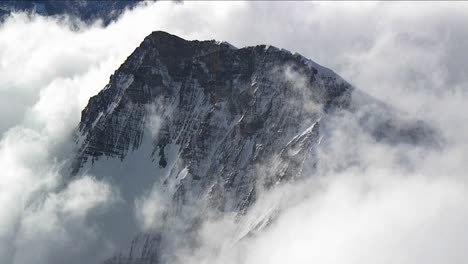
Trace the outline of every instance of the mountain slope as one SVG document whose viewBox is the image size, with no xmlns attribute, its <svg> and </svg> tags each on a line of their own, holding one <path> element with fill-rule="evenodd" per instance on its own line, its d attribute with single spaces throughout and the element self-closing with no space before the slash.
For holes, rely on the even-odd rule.
<svg viewBox="0 0 468 264">
<path fill-rule="evenodd" d="M 159 168 L 173 166 L 165 179 L 167 183 L 173 180 L 177 182 L 177 192 L 185 192 L 186 186 L 198 186 L 202 189 L 225 191 L 237 201 L 228 210 L 240 210 L 249 204 L 249 199 L 254 199 L 255 193 L 253 187 L 255 178 L 252 174 L 255 165 L 277 156 L 285 161 L 270 182 L 297 175 L 300 166 L 318 140 L 320 107 L 311 111 L 304 103 L 328 106 L 353 88 L 328 76 L 323 76 L 302 57 L 273 47 L 259 46 L 236 50 L 229 45 L 212 41 L 190 42 L 162 32 L 155 32 L 146 39 L 113 76 L 109 85 L 98 95 L 92 98 L 88 106 L 83 112 L 80 128 L 85 143 L 75 165 L 74 173 L 88 160 L 98 160 L 101 155 L 124 159 L 127 153 L 140 147 L 152 106 L 157 108 L 156 118 L 160 119 L 160 128 L 153 140 L 154 146 L 152 157 Z M 300 83 L 286 77 L 284 71 L 289 71 L 306 76 L 312 85 Z M 177 161 L 167 160 L 173 151 L 177 151 Z M 185 168 L 187 174 L 180 182 L 176 179 Z"/>
<path fill-rule="evenodd" d="M 166 263 L 173 257 L 169 249 L 184 240 L 187 245 L 196 244 L 196 231 L 203 218 L 234 214 L 241 219 L 257 199 L 259 192 L 286 181 L 296 180 L 313 173 L 318 161 L 316 150 L 325 134 L 320 130 L 327 127 L 328 116 L 343 111 L 359 114 L 361 124 L 378 140 L 385 140 L 392 144 L 401 142 L 412 144 L 433 136 L 433 132 L 423 124 L 398 118 L 392 109 L 356 90 L 332 71 L 296 54 L 270 46 L 263 45 L 238 49 L 229 44 L 212 41 L 188 41 L 164 32 L 157 31 L 148 36 L 111 78 L 109 84 L 97 95 L 92 97 L 82 113 L 77 142 L 78 150 L 71 169 L 72 176 L 87 173 L 112 180 L 121 188 L 124 199 L 130 202 L 141 199 L 141 193 L 151 193 L 144 206 L 159 206 L 163 208 L 158 215 L 158 224 L 147 223 L 151 231 L 135 239 L 129 252 L 110 259 L 108 263 Z M 247 224 L 252 231 L 267 224 L 275 216 L 273 211 Z"/>
</svg>

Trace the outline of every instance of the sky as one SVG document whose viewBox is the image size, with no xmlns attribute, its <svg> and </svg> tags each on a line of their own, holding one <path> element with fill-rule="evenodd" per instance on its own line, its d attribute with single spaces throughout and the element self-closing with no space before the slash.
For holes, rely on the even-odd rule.
<svg viewBox="0 0 468 264">
<path fill-rule="evenodd" d="M 146 4 L 127 12 L 118 20 L 106 27 L 98 22 L 91 24 L 78 23 L 78 29 L 71 29 L 71 20 L 14 14 L 0 25 L 0 224 L 0 263 L 63 263 L 65 259 L 96 262 L 110 255 L 115 249 L 115 238 L 108 235 L 94 219 L 122 203 L 121 191 L 111 183 L 91 175 L 85 175 L 66 184 L 63 169 L 73 145 L 71 137 L 79 122 L 81 112 L 90 98 L 106 86 L 110 76 L 145 37 L 155 30 L 163 30 L 187 39 L 212 39 L 227 41 L 237 47 L 268 44 L 299 53 L 333 70 L 357 88 L 438 129 L 445 143 L 439 150 L 380 144 L 362 134 L 352 116 L 336 118 L 330 144 L 320 149 L 320 175 L 298 186 L 292 184 L 263 195 L 257 205 L 261 212 L 263 203 L 280 200 L 281 213 L 276 222 L 254 237 L 233 245 L 224 239 L 237 229 L 231 219 L 205 223 L 203 231 L 203 246 L 196 252 L 180 252 L 180 261 L 195 260 L 201 263 L 377 263 L 464 263 L 468 256 L 468 188 L 468 132 L 467 100 L 468 96 L 468 52 L 468 4 L 464 2 L 263 2 L 186 2 L 182 3 L 164 2 Z M 342 166 L 357 160 L 359 165 Z M 142 219 L 146 223 L 154 219 Z"/>
</svg>

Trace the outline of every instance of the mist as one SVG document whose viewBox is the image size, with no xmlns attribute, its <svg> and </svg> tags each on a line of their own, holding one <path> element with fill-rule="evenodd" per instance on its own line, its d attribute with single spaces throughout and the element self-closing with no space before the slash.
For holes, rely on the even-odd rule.
<svg viewBox="0 0 468 264">
<path fill-rule="evenodd" d="M 118 251 L 129 237 L 114 237 L 102 221 L 110 221 L 106 214 L 125 205 L 131 213 L 126 220 L 133 225 L 128 233 L 148 230 L 157 225 L 166 204 L 155 183 L 145 180 L 147 186 L 134 201 L 128 201 L 122 186 L 101 175 L 88 174 L 69 180 L 65 170 L 73 145 L 73 135 L 80 119 L 80 113 L 90 98 L 104 88 L 110 76 L 147 35 L 156 30 L 163 30 L 187 39 L 214 39 L 229 42 L 238 47 L 261 44 L 270 44 L 296 52 L 332 69 L 357 88 L 415 118 L 422 120 L 437 130 L 444 143 L 438 148 L 379 142 L 364 132 L 353 115 L 330 116 L 329 135 L 318 148 L 319 162 L 317 169 L 302 180 L 261 193 L 258 201 L 241 222 L 229 217 L 205 222 L 199 234 L 200 248 L 194 249 L 180 248 L 175 263 L 312 263 L 464 263 L 468 256 L 468 188 L 468 116 L 468 71 L 466 66 L 468 42 L 468 5 L 463 2 L 439 3 L 398 3 L 232 2 L 187 2 L 182 3 L 162 2 L 142 4 L 106 27 L 102 23 L 86 24 L 71 18 L 42 17 L 15 13 L 0 26 L 0 196 L 0 263 L 62 263 L 66 261 L 98 263 Z M 249 237 L 243 233 L 259 215 L 276 219 Z M 157 113 L 149 120 L 151 135 L 157 135 L 161 120 Z M 300 85 L 301 78 L 290 72 L 284 78 L 297 78 Z"/>
</svg>

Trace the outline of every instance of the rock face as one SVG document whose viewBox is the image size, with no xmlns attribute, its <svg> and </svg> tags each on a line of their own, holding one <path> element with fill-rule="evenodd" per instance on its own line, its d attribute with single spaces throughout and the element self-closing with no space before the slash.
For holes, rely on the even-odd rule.
<svg viewBox="0 0 468 264">
<path fill-rule="evenodd" d="M 345 107 L 352 87 L 333 76 L 329 70 L 312 66 L 311 62 L 300 56 L 273 47 L 261 46 L 237 49 L 227 44 L 213 41 L 187 41 L 163 32 L 155 32 L 146 38 L 143 42 L 112 77 L 109 85 L 91 100 L 83 112 L 79 129 L 85 142 L 74 168 L 75 174 L 87 160 L 97 161 L 102 155 L 124 159 L 128 152 L 140 148 L 145 129 L 153 115 L 159 123 L 153 139 L 154 147 L 152 158 L 159 168 L 171 167 L 165 183 L 179 178 L 176 188 L 177 199 L 185 200 L 192 189 L 204 190 L 216 197 L 213 201 L 221 211 L 243 211 L 255 198 L 255 185 L 258 180 L 254 175 L 256 166 L 274 158 L 281 160 L 279 166 L 264 184 L 270 184 L 293 177 L 299 177 L 302 165 L 318 142 L 321 107 L 332 107 L 339 101 L 339 107 Z M 178 160 L 170 160 L 175 151 Z M 295 74 L 296 80 L 287 74 Z M 231 203 L 221 203 L 228 199 Z M 197 192 L 195 196 L 204 195 Z"/>
<path fill-rule="evenodd" d="M 35 13 L 44 16 L 67 15 L 73 16 L 79 18 L 83 21 L 92 22 L 97 19 L 102 19 L 103 23 L 106 25 L 117 18 L 126 8 L 132 8 L 140 2 L 139 0 L 125 1 L 85 1 L 87 0 L 74 1 L 14 1 L 9 0 L 0 2 L 0 18 L 5 17 L 12 12 L 24 12 Z"/>
<path fill-rule="evenodd" d="M 119 160 L 121 168 L 129 165 L 128 156 L 144 148 L 149 150 L 138 159 L 147 159 L 150 166 L 141 171 L 124 176 L 137 178 L 140 173 L 149 174 L 155 185 L 169 200 L 170 208 L 163 213 L 161 226 L 148 233 L 135 238 L 128 253 L 110 258 L 107 263 L 165 263 L 170 256 L 164 251 L 175 239 L 171 220 L 185 218 L 183 226 L 178 226 L 189 242 L 198 225 L 198 219 L 208 212 L 215 215 L 232 214 L 242 217 L 257 198 L 259 190 L 303 177 L 304 169 L 310 174 L 318 161 L 315 151 L 322 137 L 321 127 L 326 125 L 327 115 L 339 111 L 357 112 L 360 106 L 354 103 L 353 96 L 359 95 L 364 105 L 379 103 L 357 91 L 333 72 L 299 55 L 270 46 L 263 45 L 238 49 L 229 44 L 212 41 L 188 41 L 160 31 L 150 34 L 117 71 L 111 76 L 109 84 L 97 95 L 91 98 L 87 106 L 82 112 L 78 138 L 78 151 L 72 167 L 72 175 L 88 171 L 110 159 Z M 382 111 L 378 116 L 369 111 L 362 115 L 362 122 L 377 139 L 389 139 L 394 143 L 401 133 L 406 142 L 416 142 L 420 136 L 432 133 L 420 124 L 405 123 L 394 119 L 389 110 Z"/>
</svg>

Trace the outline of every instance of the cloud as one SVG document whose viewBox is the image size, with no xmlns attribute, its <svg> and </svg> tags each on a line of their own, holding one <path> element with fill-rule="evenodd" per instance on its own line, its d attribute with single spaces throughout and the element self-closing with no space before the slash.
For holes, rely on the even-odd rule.
<svg viewBox="0 0 468 264">
<path fill-rule="evenodd" d="M 92 177 L 87 176 L 75 180 L 69 183 L 67 187 L 59 192 L 46 194 L 43 200 L 33 201 L 23 213 L 19 225 L 18 232 L 14 241 L 15 251 L 12 261 L 14 263 L 29 263 L 46 261 L 54 263 L 91 261 L 95 261 L 96 257 L 104 258 L 114 250 L 108 243 L 105 238 L 100 238 L 100 232 L 96 224 L 87 220 L 90 214 L 102 214 L 119 199 L 117 194 L 111 186 Z"/>
<path fill-rule="evenodd" d="M 86 248 L 86 243 L 94 242 L 93 223 L 87 223 L 86 219 L 90 213 L 97 213 L 115 203 L 117 195 L 108 184 L 88 176 L 72 180 L 65 187 L 61 187 L 63 183 L 63 177 L 60 173 L 62 165 L 58 159 L 51 154 L 52 143 L 48 137 L 31 129 L 16 127 L 5 134 L 0 144 L 0 165 L 2 169 L 2 179 L 0 185 L 0 202 L 3 209 L 0 215 L 0 259 L 6 263 L 47 263 L 55 257 L 62 261 L 66 256 L 57 256 L 63 250 L 68 253 L 73 251 L 90 253 L 92 248 Z M 103 244 L 98 247 L 102 249 L 108 245 Z"/>
<path fill-rule="evenodd" d="M 288 261 L 295 263 L 308 263 L 312 262 L 331 263 L 410 263 L 463 263 L 467 253 L 462 249 L 467 241 L 463 232 L 466 228 L 467 207 L 463 203 L 467 196 L 466 186 L 447 178 L 429 179 L 416 175 L 405 177 L 383 171 L 369 175 L 356 174 L 342 175 L 328 183 L 324 191 L 287 210 L 272 227 L 249 243 L 249 252 L 245 263 L 256 263 L 260 262 L 281 263 Z"/>
<path fill-rule="evenodd" d="M 105 259 L 115 252 L 115 242 L 98 221 L 109 208 L 121 203 L 118 189 L 110 183 L 85 174 L 81 178 L 69 179 L 65 169 L 73 146 L 72 135 L 79 122 L 80 114 L 90 97 L 104 87 L 112 73 L 152 30 L 148 28 L 133 30 L 134 24 L 127 19 L 103 29 L 100 24 L 88 25 L 78 23 L 78 28 L 71 27 L 69 19 L 47 18 L 18 13 L 8 18 L 0 27 L 0 108 L 0 165 L 2 169 L 0 185 L 0 205 L 3 209 L 0 213 L 0 263 L 55 263 L 88 261 L 93 262 Z"/>
<path fill-rule="evenodd" d="M 104 28 L 100 24 L 71 26 L 68 20 L 14 14 L 0 26 L 0 163 L 2 169 L 0 187 L 0 263 L 63 263 L 65 259 L 99 261 L 109 256 L 124 238 L 112 237 L 100 220 L 113 218 L 100 215 L 127 203 L 136 210 L 137 223 L 145 228 L 154 227 L 162 209 L 149 202 L 159 194 L 155 191 L 137 201 L 121 201 L 125 194 L 115 183 L 88 175 L 65 184 L 63 169 L 72 145 L 70 138 L 79 121 L 81 111 L 91 97 L 106 85 L 112 73 L 152 30 L 164 30 L 188 39 L 209 39 L 226 40 L 238 47 L 266 43 L 297 52 L 335 70 L 357 87 L 386 102 L 441 129 L 447 143 L 439 152 L 404 145 L 396 147 L 381 144 L 362 134 L 352 118 L 331 120 L 336 126 L 326 145 L 321 146 L 319 171 L 304 183 L 285 187 L 263 195 L 246 220 L 240 223 L 228 217 L 218 221 L 207 221 L 200 232 L 201 246 L 197 251 L 181 252 L 180 257 L 210 263 L 256 263 L 260 262 L 331 263 L 464 263 L 468 221 L 466 179 L 468 155 L 468 124 L 466 116 L 468 73 L 466 68 L 468 39 L 466 28 L 468 13 L 466 3 L 407 3 L 225 2 L 187 2 L 180 4 L 166 2 L 148 3 L 124 14 L 118 21 Z M 279 218 L 254 237 L 239 240 L 255 219 L 265 211 Z M 156 137 L 161 120 L 156 116 L 149 121 Z M 268 211 L 278 205 L 279 211 Z"/>
</svg>

